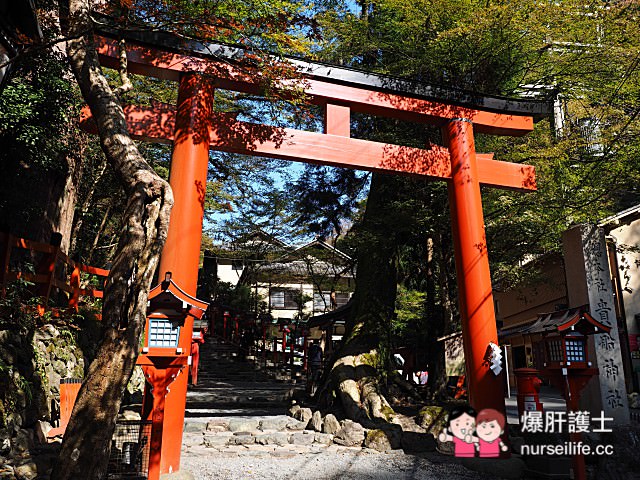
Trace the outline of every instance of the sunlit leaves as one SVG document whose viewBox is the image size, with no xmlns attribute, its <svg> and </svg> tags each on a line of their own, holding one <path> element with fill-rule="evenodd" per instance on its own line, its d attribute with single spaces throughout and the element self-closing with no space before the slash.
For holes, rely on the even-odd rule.
<svg viewBox="0 0 640 480">
<path fill-rule="evenodd" d="M 309 49 L 310 39 L 316 34 L 308 10 L 304 2 L 291 0 L 213 0 L 203 1 L 175 0 L 169 1 L 137 0 L 132 2 L 128 15 L 130 20 L 160 29 L 195 39 L 241 45 L 258 52 L 270 52 L 278 54 L 293 54 L 304 55 Z"/>
</svg>

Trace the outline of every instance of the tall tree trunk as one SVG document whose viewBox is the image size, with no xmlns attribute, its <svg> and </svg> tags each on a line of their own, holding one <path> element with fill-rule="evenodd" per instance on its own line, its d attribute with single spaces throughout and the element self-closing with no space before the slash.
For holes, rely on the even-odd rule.
<svg viewBox="0 0 640 480">
<path fill-rule="evenodd" d="M 72 138 L 80 133 L 75 131 L 77 127 L 73 125 L 68 126 L 73 133 L 69 134 L 70 142 L 77 143 L 79 149 L 69 153 L 65 159 L 66 166 L 64 173 L 57 171 L 50 171 L 48 182 L 48 189 L 45 202 L 45 207 L 38 237 L 41 241 L 48 241 L 52 233 L 59 232 L 62 236 L 61 248 L 63 252 L 69 252 L 71 233 L 77 198 L 78 187 L 82 174 L 82 158 L 84 150 L 84 141 Z"/>
<path fill-rule="evenodd" d="M 78 38 L 67 42 L 67 52 L 71 66 L 84 98 L 90 108 L 97 125 L 102 147 L 108 162 L 125 189 L 128 200 L 124 216 L 124 227 L 106 286 L 103 310 L 104 336 L 79 393 L 64 439 L 58 461 L 51 476 L 52 480 L 75 479 L 91 480 L 103 478 L 106 472 L 115 422 L 125 388 L 136 362 L 140 337 L 144 327 L 148 293 L 166 236 L 173 199 L 169 185 L 156 174 L 139 153 L 128 134 L 123 110 L 101 71 L 94 45 L 88 0 L 70 0 L 68 4 L 69 20 L 69 36 Z"/>
<path fill-rule="evenodd" d="M 89 251 L 87 255 L 87 264 L 92 265 L 94 253 L 98 246 L 99 241 L 104 232 L 108 220 L 109 220 L 113 204 L 110 203 L 106 208 L 103 217 L 96 233 Z"/>
<path fill-rule="evenodd" d="M 401 182 L 397 177 L 373 173 L 368 200 L 359 234 L 358 263 L 352 309 L 342 344 L 334 356 L 334 361 L 328 376 L 328 384 L 323 391 L 324 395 L 331 396 L 335 393 L 348 417 L 361 422 L 375 420 L 389 422 L 395 414 L 384 396 L 385 385 L 384 379 L 390 365 L 391 349 L 391 322 L 394 314 L 397 285 L 397 250 L 393 219 L 393 200 Z"/>
<path fill-rule="evenodd" d="M 60 198 L 57 218 L 52 226 L 52 230 L 61 233 L 62 237 L 61 249 L 66 253 L 70 252 L 71 237 L 79 184 L 82 174 L 82 152 L 78 153 L 74 157 L 69 159 L 69 171 L 64 185 L 62 197 Z"/>
</svg>

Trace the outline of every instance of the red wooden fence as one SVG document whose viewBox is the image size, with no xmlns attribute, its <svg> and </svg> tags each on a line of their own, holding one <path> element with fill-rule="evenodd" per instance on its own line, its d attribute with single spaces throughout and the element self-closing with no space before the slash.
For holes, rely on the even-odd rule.
<svg viewBox="0 0 640 480">
<path fill-rule="evenodd" d="M 81 272 L 105 278 L 109 275 L 109 270 L 89 266 L 76 262 L 68 257 L 60 248 L 60 235 L 55 233 L 52 237 L 52 241 L 48 244 L 17 237 L 8 233 L 0 232 L 0 296 L 5 294 L 7 284 L 18 279 L 23 279 L 34 284 L 36 288 L 36 294 L 42 298 L 42 302 L 38 309 L 42 315 L 48 307 L 48 302 L 54 289 L 65 292 L 68 296 L 68 306 L 70 310 L 78 311 L 80 297 L 84 296 L 96 298 L 103 298 L 103 290 L 96 288 L 81 288 Z M 12 270 L 11 261 L 15 250 L 22 250 L 40 254 L 40 258 L 35 267 L 35 273 L 18 270 Z"/>
</svg>

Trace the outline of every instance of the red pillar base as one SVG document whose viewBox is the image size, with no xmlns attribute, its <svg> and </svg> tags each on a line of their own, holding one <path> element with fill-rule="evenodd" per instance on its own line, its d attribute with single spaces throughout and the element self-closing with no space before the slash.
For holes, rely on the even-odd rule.
<svg viewBox="0 0 640 480">
<path fill-rule="evenodd" d="M 162 455 L 163 439 L 167 433 L 170 433 L 171 428 L 166 428 L 165 421 L 165 417 L 166 397 L 169 391 L 169 387 L 180 373 L 180 368 L 157 368 L 153 366 L 142 366 L 145 378 L 150 385 L 150 389 L 145 391 L 145 395 L 149 390 L 153 398 L 153 406 L 151 414 L 152 426 L 149 461 L 149 480 L 159 480 L 161 473 L 164 473 L 162 467 Z M 150 399 L 145 398 L 146 402 Z"/>
</svg>

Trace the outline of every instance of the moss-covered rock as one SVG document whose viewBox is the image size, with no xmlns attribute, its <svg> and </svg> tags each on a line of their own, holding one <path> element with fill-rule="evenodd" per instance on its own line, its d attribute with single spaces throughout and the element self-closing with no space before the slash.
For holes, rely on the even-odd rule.
<svg viewBox="0 0 640 480">
<path fill-rule="evenodd" d="M 421 408 L 415 418 L 416 424 L 425 429 L 430 433 L 437 436 L 446 425 L 447 415 L 443 407 L 429 405 Z"/>
<path fill-rule="evenodd" d="M 392 450 L 391 443 L 387 437 L 386 433 L 380 429 L 375 429 L 366 431 L 366 436 L 364 446 L 381 452 L 388 452 Z"/>
</svg>

